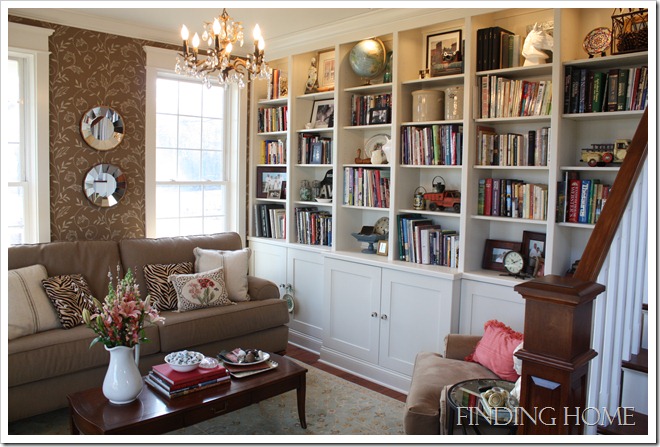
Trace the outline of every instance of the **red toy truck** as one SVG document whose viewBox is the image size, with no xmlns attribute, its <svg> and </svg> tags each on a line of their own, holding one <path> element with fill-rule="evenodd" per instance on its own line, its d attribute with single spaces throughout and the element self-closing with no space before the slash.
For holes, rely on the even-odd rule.
<svg viewBox="0 0 660 447">
<path fill-rule="evenodd" d="M 441 192 L 425 193 L 424 198 L 428 206 L 429 210 L 433 211 L 437 210 L 452 209 L 457 212 L 460 212 L 460 192 L 457 190 L 446 190 L 448 191 Z"/>
</svg>

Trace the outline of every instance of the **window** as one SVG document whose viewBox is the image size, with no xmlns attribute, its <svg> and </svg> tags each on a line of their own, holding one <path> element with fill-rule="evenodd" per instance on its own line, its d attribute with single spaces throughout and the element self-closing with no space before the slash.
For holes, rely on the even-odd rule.
<svg viewBox="0 0 660 447">
<path fill-rule="evenodd" d="M 8 23 L 8 48 L 7 69 L 2 76 L 4 105 L 2 143 L 3 195 L 2 203 L 3 213 L 3 242 L 14 244 L 42 242 L 50 241 L 49 115 L 48 107 L 38 107 L 39 104 L 49 104 L 48 81 L 49 61 L 48 38 L 54 30 L 14 23 Z"/>
<path fill-rule="evenodd" d="M 183 80 L 160 74 L 156 82 L 156 132 L 155 171 L 156 189 L 155 193 L 156 237 L 214 233 L 228 230 L 228 193 L 231 188 L 227 169 L 230 157 L 227 147 L 227 133 L 225 89 L 216 85 L 208 89 L 198 81 Z"/>
</svg>

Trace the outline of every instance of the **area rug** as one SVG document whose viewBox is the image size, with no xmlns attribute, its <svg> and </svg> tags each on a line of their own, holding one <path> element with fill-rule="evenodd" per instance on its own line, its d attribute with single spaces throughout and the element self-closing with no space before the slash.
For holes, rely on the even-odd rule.
<svg viewBox="0 0 660 447">
<path fill-rule="evenodd" d="M 332 375 L 314 367 L 304 364 L 307 369 L 306 418 L 307 429 L 301 428 L 298 416 L 295 390 L 237 411 L 181 429 L 168 433 L 168 435 L 186 435 L 190 436 L 209 435 L 403 435 L 403 415 L 404 403 Z M 38 435 L 69 434 L 68 409 L 63 409 L 9 424 L 8 435 Z"/>
</svg>

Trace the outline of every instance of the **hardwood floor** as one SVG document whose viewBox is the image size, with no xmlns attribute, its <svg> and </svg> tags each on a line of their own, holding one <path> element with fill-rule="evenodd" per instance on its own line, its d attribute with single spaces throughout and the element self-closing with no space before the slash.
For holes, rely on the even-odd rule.
<svg viewBox="0 0 660 447">
<path fill-rule="evenodd" d="M 286 351 L 286 355 L 307 364 L 346 380 L 400 401 L 405 403 L 406 395 L 383 386 L 369 381 L 323 363 L 319 362 L 319 355 L 300 348 L 289 343 Z"/>
</svg>

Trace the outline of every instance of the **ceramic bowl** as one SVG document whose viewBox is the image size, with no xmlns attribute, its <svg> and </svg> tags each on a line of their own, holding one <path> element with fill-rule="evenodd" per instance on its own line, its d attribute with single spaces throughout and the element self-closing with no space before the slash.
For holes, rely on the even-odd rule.
<svg viewBox="0 0 660 447">
<path fill-rule="evenodd" d="M 176 352 L 172 352 L 165 357 L 165 362 L 174 370 L 180 372 L 187 372 L 195 370 L 200 364 L 205 357 L 202 353 L 193 351 L 180 351 Z"/>
</svg>

